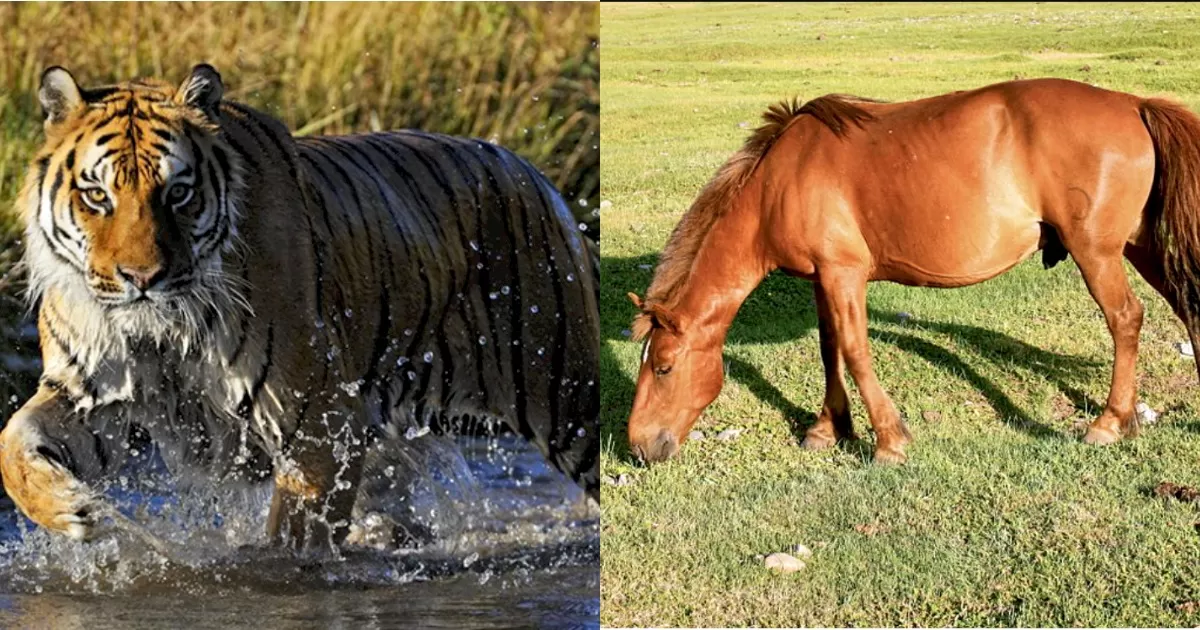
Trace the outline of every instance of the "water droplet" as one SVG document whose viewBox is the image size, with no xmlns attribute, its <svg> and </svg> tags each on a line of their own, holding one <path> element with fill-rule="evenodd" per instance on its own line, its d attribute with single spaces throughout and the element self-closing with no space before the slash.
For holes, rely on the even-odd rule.
<svg viewBox="0 0 1200 630">
<path fill-rule="evenodd" d="M 569 273 L 566 277 L 566 281 L 569 282 L 574 282 L 575 278 L 574 274 L 573 273 Z"/>
<path fill-rule="evenodd" d="M 415 380 L 416 376 L 415 372 L 410 370 L 406 373 L 406 377 L 411 381 Z"/>
<path fill-rule="evenodd" d="M 403 332 L 404 336 L 408 337 L 413 335 L 413 331 L 412 329 L 408 329 L 406 328 Z"/>
<path fill-rule="evenodd" d="M 582 222 L 578 224 L 578 227 L 580 231 L 586 232 L 588 228 L 587 224 Z"/>
<path fill-rule="evenodd" d="M 589 204 L 586 198 L 579 198 L 578 202 L 580 206 L 585 207 Z"/>
<path fill-rule="evenodd" d="M 478 244 L 473 240 L 469 240 L 469 245 L 472 250 L 477 252 L 480 251 Z"/>
<path fill-rule="evenodd" d="M 536 314 L 540 311 L 539 306 L 533 304 L 530 308 L 530 312 L 533 314 Z"/>
<path fill-rule="evenodd" d="M 496 292 L 491 292 L 488 294 L 490 300 L 494 300 L 498 298 L 499 294 Z"/>
<path fill-rule="evenodd" d="M 481 270 L 484 266 L 482 262 L 476 264 L 476 268 Z"/>
<path fill-rule="evenodd" d="M 431 351 L 426 351 L 423 355 L 423 359 L 425 363 L 432 363 L 435 354 Z"/>
<path fill-rule="evenodd" d="M 396 361 L 396 365 L 398 366 L 402 366 L 408 362 L 409 361 L 408 357 L 400 356 Z"/>
<path fill-rule="evenodd" d="M 537 351 L 538 356 L 544 356 L 545 351 L 545 347 L 540 347 Z"/>
<path fill-rule="evenodd" d="M 586 433 L 586 431 L 584 427 L 580 427 L 577 431 L 576 433 L 578 437 L 585 437 Z"/>
<path fill-rule="evenodd" d="M 405 439 L 412 440 L 424 436 L 430 432 L 430 427 L 425 426 L 418 428 L 414 426 L 410 426 L 405 433 Z"/>
<path fill-rule="evenodd" d="M 487 341 L 486 337 L 482 335 L 478 337 L 478 343 L 481 347 L 482 346 L 486 345 Z"/>
<path fill-rule="evenodd" d="M 501 293 L 504 295 L 509 295 L 511 291 L 510 286 L 506 285 L 501 287 Z"/>
<path fill-rule="evenodd" d="M 346 309 L 344 312 L 345 317 L 350 318 L 353 316 L 353 311 L 350 309 Z"/>
</svg>

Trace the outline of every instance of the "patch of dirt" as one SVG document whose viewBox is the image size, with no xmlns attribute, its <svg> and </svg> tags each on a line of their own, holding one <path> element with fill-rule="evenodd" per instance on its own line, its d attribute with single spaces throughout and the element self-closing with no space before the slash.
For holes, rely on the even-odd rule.
<svg viewBox="0 0 1200 630">
<path fill-rule="evenodd" d="M 1157 496 L 1163 498 L 1173 498 L 1182 502 L 1200 502 L 1200 491 L 1192 487 L 1179 485 L 1168 482 L 1162 482 L 1155 487 L 1153 492 Z"/>
<path fill-rule="evenodd" d="M 1052 416 L 1055 421 L 1062 421 L 1074 415 L 1077 410 L 1073 402 L 1064 394 L 1060 392 L 1051 399 L 1051 412 Z"/>
<path fill-rule="evenodd" d="M 1104 57 L 1103 53 L 1083 53 L 1049 50 L 1043 50 L 1043 51 L 1025 54 L 1034 60 L 1045 61 L 1069 60 L 1088 59 L 1095 59 Z"/>
<path fill-rule="evenodd" d="M 891 527 L 882 523 L 874 522 L 875 523 L 855 524 L 853 527 L 856 531 L 865 536 L 872 537 L 881 534 L 885 534 L 891 531 Z"/>
</svg>

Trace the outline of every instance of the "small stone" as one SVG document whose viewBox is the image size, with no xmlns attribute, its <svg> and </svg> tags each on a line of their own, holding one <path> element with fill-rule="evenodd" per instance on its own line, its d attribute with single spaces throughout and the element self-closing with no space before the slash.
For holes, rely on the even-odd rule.
<svg viewBox="0 0 1200 630">
<path fill-rule="evenodd" d="M 922 418 L 927 422 L 932 423 L 936 423 L 942 421 L 942 413 L 937 411 L 930 410 L 922 411 Z"/>
<path fill-rule="evenodd" d="M 1090 65 L 1085 65 L 1081 67 L 1080 66 L 1080 71 L 1084 72 L 1088 72 L 1092 69 Z"/>
<path fill-rule="evenodd" d="M 738 123 L 738 127 L 741 129 L 747 129 L 750 127 L 750 123 L 746 121 L 743 121 Z"/>
<path fill-rule="evenodd" d="M 1136 405 L 1135 410 L 1139 420 L 1143 424 L 1150 425 L 1155 424 L 1158 420 L 1159 414 L 1145 402 L 1140 402 Z"/>
<path fill-rule="evenodd" d="M 792 549 L 792 553 L 799 557 L 806 558 L 811 558 L 813 554 L 812 550 L 803 544 L 795 544 Z"/>
<path fill-rule="evenodd" d="M 621 474 L 616 478 L 615 485 L 618 486 L 625 486 L 631 484 L 632 482 L 631 478 L 626 474 Z"/>
<path fill-rule="evenodd" d="M 608 209 L 612 206 L 612 202 L 609 200 L 602 200 L 599 205 L 599 209 L 604 210 Z"/>
<path fill-rule="evenodd" d="M 717 434 L 716 439 L 720 441 L 731 441 L 739 437 L 743 430 L 741 429 L 734 429 L 730 428 L 722 431 Z"/>
<path fill-rule="evenodd" d="M 819 41 L 824 40 L 826 37 L 827 36 L 823 33 L 819 34 L 818 34 L 816 38 Z"/>
<path fill-rule="evenodd" d="M 1166 61 L 1160 59 L 1155 61 L 1155 65 L 1158 66 L 1162 66 L 1166 65 Z"/>
<path fill-rule="evenodd" d="M 688 440 L 690 441 L 697 442 L 704 441 L 706 438 L 705 434 L 699 430 L 692 430 L 688 435 Z"/>
<path fill-rule="evenodd" d="M 639 269 L 644 271 L 648 271 L 653 269 L 653 265 L 649 264 L 639 264 L 638 267 Z"/>
<path fill-rule="evenodd" d="M 623 337 L 630 338 L 632 335 L 632 331 L 629 329 L 624 329 L 620 332 Z"/>
<path fill-rule="evenodd" d="M 805 564 L 800 560 L 791 555 L 785 553 L 777 552 L 769 555 L 764 559 L 765 568 L 786 574 L 799 571 L 805 568 Z"/>
<path fill-rule="evenodd" d="M 616 478 L 610 475 L 602 475 L 601 481 L 603 485 L 616 485 Z"/>
<path fill-rule="evenodd" d="M 1185 357 L 1194 357 L 1194 350 L 1192 344 L 1189 342 L 1179 342 L 1176 346 L 1181 355 Z"/>
<path fill-rule="evenodd" d="M 906 323 L 912 318 L 912 314 L 907 312 L 901 312 L 896 315 L 900 323 Z"/>
</svg>

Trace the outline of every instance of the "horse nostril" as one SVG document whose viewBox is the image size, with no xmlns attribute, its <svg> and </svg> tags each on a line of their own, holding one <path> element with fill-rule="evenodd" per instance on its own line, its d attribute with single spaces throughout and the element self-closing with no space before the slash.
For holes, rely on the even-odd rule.
<svg viewBox="0 0 1200 630">
<path fill-rule="evenodd" d="M 655 440 L 653 457 L 654 461 L 663 461 L 668 459 L 676 453 L 678 449 L 678 444 L 673 433 L 667 429 L 663 429 Z"/>
</svg>

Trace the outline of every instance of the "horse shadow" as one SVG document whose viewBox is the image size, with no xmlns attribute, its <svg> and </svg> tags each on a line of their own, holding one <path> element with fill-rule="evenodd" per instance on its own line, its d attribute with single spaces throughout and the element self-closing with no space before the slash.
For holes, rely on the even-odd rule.
<svg viewBox="0 0 1200 630">
<path fill-rule="evenodd" d="M 626 294 L 631 291 L 640 295 L 649 284 L 657 258 L 656 254 L 628 258 L 602 257 L 601 316 L 601 434 L 603 442 L 619 460 L 634 463 L 626 442 L 625 425 L 635 392 L 635 384 L 628 375 L 626 362 L 616 356 L 609 341 L 628 341 L 629 325 L 636 312 Z M 1099 409 L 1103 406 L 1071 383 L 1106 366 L 1103 362 L 1091 358 L 1059 354 L 1036 347 L 997 331 L 963 324 L 922 319 L 915 323 L 923 330 L 950 337 L 984 359 L 1036 373 L 1050 381 L 1078 409 Z M 951 351 L 907 331 L 901 313 L 868 307 L 869 333 L 873 346 L 883 342 L 920 358 L 979 392 L 1002 420 L 1009 425 L 1039 439 L 1068 439 L 1066 434 L 1037 418 L 1034 413 L 1020 406 L 998 384 Z M 780 343 L 802 337 L 817 327 L 817 316 L 810 283 L 775 272 L 767 277 L 743 304 L 727 336 L 726 345 Z M 802 408 L 762 375 L 758 368 L 742 359 L 725 355 L 727 376 L 788 418 L 793 437 L 799 443 L 816 419 L 816 411 Z M 810 369 L 821 370 L 820 358 L 814 355 Z"/>
</svg>

